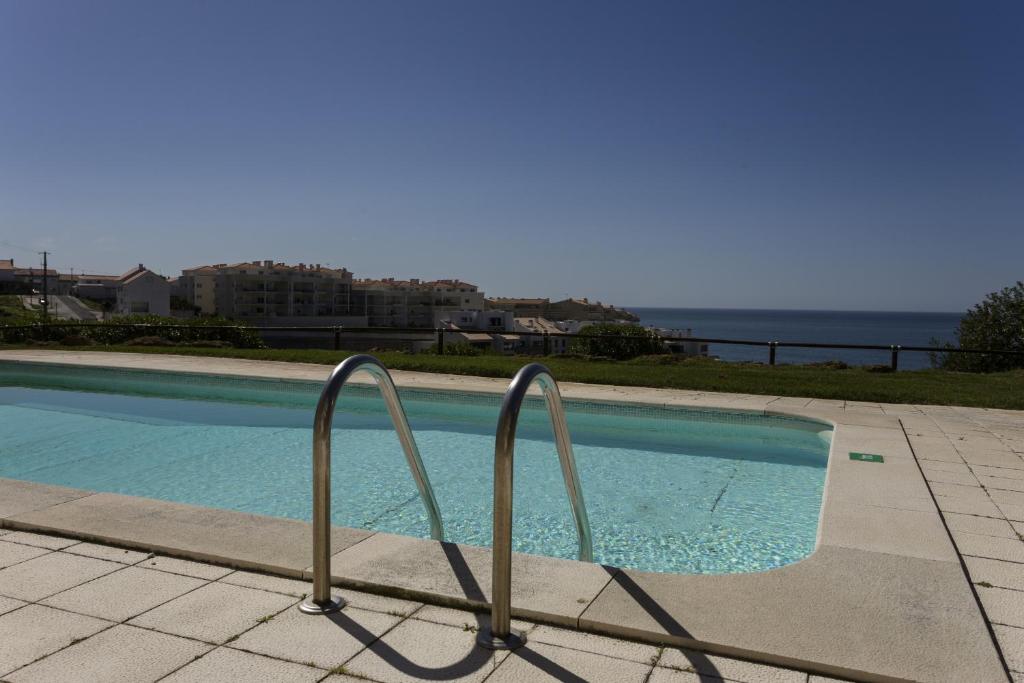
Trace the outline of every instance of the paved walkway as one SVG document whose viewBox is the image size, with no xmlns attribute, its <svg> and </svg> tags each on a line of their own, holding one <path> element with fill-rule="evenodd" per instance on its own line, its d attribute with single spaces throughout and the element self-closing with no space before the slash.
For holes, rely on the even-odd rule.
<svg viewBox="0 0 1024 683">
<path fill-rule="evenodd" d="M 0 680 L 5 682 L 192 681 L 380 681 L 607 681 L 617 683 L 689 683 L 719 681 L 799 683 L 832 680 L 795 671 L 714 656 L 706 656 L 519 621 L 513 625 L 528 632 L 528 645 L 513 653 L 492 653 L 475 646 L 476 632 L 487 616 L 347 590 L 337 591 L 351 602 L 342 612 L 329 616 L 304 616 L 295 607 L 311 588 L 308 583 L 56 537 L 0 529 Z"/>
<path fill-rule="evenodd" d="M 1024 414 L 1018 411 L 928 406 L 903 406 L 900 419 L 939 509 L 967 571 L 1014 681 L 1024 683 Z"/>
</svg>

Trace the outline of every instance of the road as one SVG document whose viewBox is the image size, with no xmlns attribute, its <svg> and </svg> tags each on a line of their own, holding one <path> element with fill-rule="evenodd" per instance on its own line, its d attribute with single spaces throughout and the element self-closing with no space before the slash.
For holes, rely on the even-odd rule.
<svg viewBox="0 0 1024 683">
<path fill-rule="evenodd" d="M 101 319 L 102 315 L 100 312 L 91 310 L 75 297 L 67 295 L 50 295 L 49 314 L 54 318 L 68 320 L 94 320 Z M 38 304 L 39 299 L 38 295 L 22 297 L 26 304 Z"/>
</svg>

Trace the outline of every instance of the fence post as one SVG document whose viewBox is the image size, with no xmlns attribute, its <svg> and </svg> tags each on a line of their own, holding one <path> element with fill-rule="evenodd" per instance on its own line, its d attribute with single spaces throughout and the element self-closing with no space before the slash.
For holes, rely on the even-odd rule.
<svg viewBox="0 0 1024 683">
<path fill-rule="evenodd" d="M 444 328 L 439 327 L 436 331 L 437 333 L 437 353 L 442 356 L 444 352 Z"/>
<path fill-rule="evenodd" d="M 898 356 L 901 345 L 890 345 L 891 353 L 891 370 L 895 372 L 898 368 Z"/>
<path fill-rule="evenodd" d="M 776 354 L 777 342 L 768 342 L 769 350 L 769 365 L 773 367 L 776 363 Z"/>
<path fill-rule="evenodd" d="M 333 347 L 335 351 L 341 350 L 341 326 L 336 326 L 334 330 L 334 334 Z"/>
<path fill-rule="evenodd" d="M 551 354 L 551 340 L 549 335 L 546 331 L 543 334 L 543 355 L 547 356 Z"/>
</svg>

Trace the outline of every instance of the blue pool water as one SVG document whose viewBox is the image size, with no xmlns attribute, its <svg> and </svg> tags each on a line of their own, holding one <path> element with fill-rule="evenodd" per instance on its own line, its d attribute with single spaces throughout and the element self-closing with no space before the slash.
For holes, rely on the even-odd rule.
<svg viewBox="0 0 1024 683">
<path fill-rule="evenodd" d="M 144 372 L 59 368 L 0 363 L 0 476 L 303 520 L 311 519 L 311 425 L 318 384 Z M 567 415 L 593 531 L 595 562 L 661 572 L 722 573 L 761 571 L 797 561 L 814 550 L 827 458 L 827 434 L 818 423 L 737 413 L 654 408 L 567 401 Z M 490 545 L 494 434 L 500 398 L 468 394 L 403 391 L 402 396 L 451 541 L 484 546 Z M 429 538 L 427 518 L 382 402 L 372 387 L 346 387 L 334 422 L 333 523 Z M 546 412 L 538 400 L 523 408 L 516 445 L 514 550 L 567 558 L 575 558 L 576 538 Z"/>
</svg>

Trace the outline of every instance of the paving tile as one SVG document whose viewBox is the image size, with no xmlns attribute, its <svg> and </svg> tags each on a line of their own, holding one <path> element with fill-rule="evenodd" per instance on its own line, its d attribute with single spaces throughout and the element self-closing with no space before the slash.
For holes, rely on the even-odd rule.
<svg viewBox="0 0 1024 683">
<path fill-rule="evenodd" d="M 11 683 L 50 683 L 58 680 L 64 683 L 126 682 L 154 681 L 182 666 L 209 650 L 211 646 L 186 639 L 123 625 L 119 625 L 76 644 L 29 666 L 10 676 Z"/>
<path fill-rule="evenodd" d="M 1024 563 L 1024 543 L 1016 538 L 1002 538 L 991 536 L 984 536 L 970 533 L 954 532 L 953 537 L 961 554 L 1020 563 Z"/>
<path fill-rule="evenodd" d="M 1017 535 L 1008 521 L 1001 519 L 953 513 L 945 513 L 944 518 L 951 531 L 1015 539 Z"/>
<path fill-rule="evenodd" d="M 695 673 L 687 671 L 682 671 L 674 669 L 656 667 L 651 673 L 646 683 L 717 683 L 718 679 L 714 679 L 706 676 L 702 677 Z"/>
<path fill-rule="evenodd" d="M 978 479 L 980 483 L 990 490 L 999 490 L 1014 491 L 1020 493 L 1024 492 L 1024 479 L 1015 479 L 996 477 L 980 476 Z"/>
<path fill-rule="evenodd" d="M 987 492 L 980 485 L 970 486 L 965 486 L 957 484 L 931 483 L 930 486 L 933 494 L 938 497 L 948 497 L 988 503 L 989 499 Z"/>
<path fill-rule="evenodd" d="M 1024 672 L 1024 629 L 998 625 L 993 625 L 993 629 L 1009 668 L 1016 672 Z"/>
<path fill-rule="evenodd" d="M 498 663 L 507 656 L 507 652 L 496 653 L 476 646 L 477 632 L 415 620 L 405 620 L 344 665 L 346 672 L 357 677 L 365 677 L 386 683 L 408 683 L 425 680 L 466 681 L 481 681 L 493 672 Z"/>
<path fill-rule="evenodd" d="M 971 474 L 971 470 L 967 465 L 963 463 L 921 460 L 920 465 L 926 476 L 930 473 L 935 473 L 944 472 L 958 474 Z"/>
<path fill-rule="evenodd" d="M 221 647 L 182 668 L 163 679 L 161 683 L 207 683 L 213 681 L 231 681 L 231 683 L 313 683 L 323 677 L 325 671 L 299 664 L 291 663 L 237 650 Z"/>
<path fill-rule="evenodd" d="M 233 569 L 163 556 L 156 556 L 144 562 L 141 566 L 162 571 L 209 580 L 217 580 L 232 573 Z"/>
<path fill-rule="evenodd" d="M 86 616 L 73 614 L 37 605 L 29 605 L 0 616 L 0 678 L 7 679 L 5 675 L 37 659 L 67 646 L 77 639 L 85 638 L 111 626 L 110 622 Z"/>
<path fill-rule="evenodd" d="M 997 503 L 997 507 L 1005 518 L 1012 521 L 1024 522 L 1024 505 L 1016 505 L 1005 503 Z"/>
<path fill-rule="evenodd" d="M 976 452 L 972 451 L 965 452 L 961 449 L 960 453 L 964 460 L 971 466 L 980 465 L 1018 469 L 1024 469 L 1024 460 L 1018 455 L 1012 452 L 991 450 L 992 451 L 980 451 Z"/>
<path fill-rule="evenodd" d="M 0 596 L 0 615 L 4 614 L 24 606 L 29 603 L 14 599 Z"/>
<path fill-rule="evenodd" d="M 41 509 L 93 494 L 92 492 L 10 479 L 0 479 L 0 517 L 10 517 L 23 513 Z"/>
<path fill-rule="evenodd" d="M 1003 490 L 989 490 L 989 495 L 994 502 L 998 505 L 1006 504 L 1020 507 L 1024 507 L 1024 492 Z"/>
<path fill-rule="evenodd" d="M 308 564 L 312 554 L 311 524 L 303 521 L 237 512 L 109 493 L 98 493 L 60 505 L 18 515 L 17 520 L 27 524 L 72 530 L 77 534 L 107 539 L 120 545 L 134 545 L 152 542 L 152 538 L 159 538 L 168 555 L 182 555 L 214 561 L 230 562 L 253 570 L 301 572 Z M 339 552 L 373 535 L 370 531 L 334 527 L 331 531 L 331 547 Z"/>
<path fill-rule="evenodd" d="M 1011 521 L 1010 523 L 1015 532 L 1021 540 L 1024 540 L 1024 522 Z"/>
<path fill-rule="evenodd" d="M 988 584 L 992 586 L 1024 591 L 1024 565 L 992 559 L 964 556 L 964 560 L 973 583 Z"/>
<path fill-rule="evenodd" d="M 126 568 L 47 598 L 42 604 L 119 622 L 124 621 L 204 585 L 204 580 L 135 567 Z"/>
<path fill-rule="evenodd" d="M 577 680 L 616 683 L 643 683 L 652 669 L 651 664 L 642 664 L 571 649 L 557 647 L 549 644 L 528 642 L 526 645 L 511 653 L 498 667 L 491 677 L 487 679 L 489 683 L 510 683 Z"/>
<path fill-rule="evenodd" d="M 977 589 L 987 616 L 991 622 L 1011 626 L 1024 628 L 1024 592 L 999 588 L 988 588 L 979 586 Z"/>
<path fill-rule="evenodd" d="M 53 594 L 81 584 L 108 573 L 125 568 L 121 564 L 62 553 L 49 553 L 0 570 L 0 594 L 34 602 Z"/>
<path fill-rule="evenodd" d="M 54 552 L 48 549 L 14 543 L 10 543 L 0 540 L 0 569 L 43 555 Z"/>
<path fill-rule="evenodd" d="M 213 643 L 222 643 L 259 623 L 260 619 L 275 614 L 297 602 L 294 598 L 264 591 L 218 583 L 211 583 L 160 606 L 132 620 L 130 624 Z"/>
<path fill-rule="evenodd" d="M 833 501 L 826 509 L 819 542 L 832 546 L 896 554 L 933 560 L 956 561 L 957 556 L 939 516 L 933 511 L 923 512 L 889 509 L 856 504 L 843 501 Z"/>
<path fill-rule="evenodd" d="M 109 546 L 90 543 L 79 543 L 63 550 L 64 552 L 96 558 L 130 565 L 135 564 L 150 557 L 149 553 L 130 550 Z"/>
<path fill-rule="evenodd" d="M 468 626 L 472 628 L 476 628 L 481 625 L 488 625 L 490 621 L 490 614 L 485 612 L 475 612 L 431 605 L 426 605 L 421 609 L 415 612 L 411 617 L 414 619 L 458 627 Z M 528 632 L 535 628 L 535 624 L 520 619 L 512 619 L 511 623 L 513 627 L 522 631 Z"/>
<path fill-rule="evenodd" d="M 974 473 L 979 477 L 987 477 L 1003 479 L 1024 480 L 1024 470 L 976 465 L 971 468 Z"/>
<path fill-rule="evenodd" d="M 805 683 L 806 673 L 751 662 L 712 655 L 690 650 L 666 648 L 658 662 L 658 666 L 685 670 L 690 669 L 705 677 L 714 677 L 747 683 Z"/>
<path fill-rule="evenodd" d="M 376 612 L 347 607 L 339 612 L 328 615 L 306 615 L 294 608 L 286 610 L 269 622 L 262 624 L 242 635 L 236 641 L 229 643 L 229 647 L 301 663 L 308 663 L 326 669 L 332 669 L 346 662 L 385 632 L 397 624 L 403 618 Z"/>
<path fill-rule="evenodd" d="M 12 542 L 44 548 L 52 550 L 57 550 L 77 544 L 80 541 L 60 537 L 26 532 L 16 531 L 7 535 L 4 539 L 5 542 Z"/>
<path fill-rule="evenodd" d="M 480 547 L 447 543 L 441 544 L 427 540 L 378 532 L 357 546 L 333 555 L 331 559 L 331 574 L 333 578 L 359 581 L 411 591 L 425 591 L 444 597 L 483 603 L 488 601 L 492 571 L 490 550 Z M 599 565 L 536 555 L 513 553 L 512 560 L 512 590 L 512 606 L 523 618 L 538 613 L 562 620 L 566 625 L 574 624 L 587 605 L 608 584 L 609 572 Z"/>
<path fill-rule="evenodd" d="M 423 607 L 423 603 L 367 593 L 335 589 L 333 593 L 341 596 L 348 601 L 349 605 L 356 608 L 384 613 L 399 616 L 410 616 Z"/>
<path fill-rule="evenodd" d="M 251 572 L 241 571 L 236 571 L 222 578 L 219 582 L 283 594 L 300 598 L 312 593 L 312 582 L 289 579 Z"/>
<path fill-rule="evenodd" d="M 544 643 L 642 663 L 652 663 L 659 651 L 656 646 L 611 638 L 579 631 L 541 625 L 529 633 L 529 641 Z"/>
<path fill-rule="evenodd" d="M 990 501 L 979 501 L 941 496 L 937 496 L 934 501 L 942 512 L 949 512 L 974 515 L 1004 519 L 1004 515 L 996 505 Z"/>
<path fill-rule="evenodd" d="M 978 486 L 978 480 L 974 475 L 969 472 L 953 472 L 921 467 L 927 481 L 934 483 L 944 483 L 960 485 L 974 486 Z"/>
</svg>

